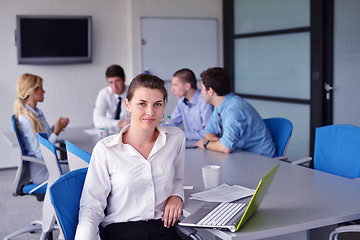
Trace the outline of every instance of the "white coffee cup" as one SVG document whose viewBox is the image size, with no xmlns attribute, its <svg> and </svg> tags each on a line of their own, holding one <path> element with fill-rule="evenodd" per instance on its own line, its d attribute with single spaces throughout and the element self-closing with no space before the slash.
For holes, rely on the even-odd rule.
<svg viewBox="0 0 360 240">
<path fill-rule="evenodd" d="M 101 139 L 108 136 L 109 134 L 109 129 L 105 128 L 100 128 L 99 131 L 99 138 Z"/>
<path fill-rule="evenodd" d="M 219 185 L 220 177 L 220 166 L 216 165 L 207 165 L 202 167 L 202 172 L 205 189 L 209 189 L 217 187 Z"/>
</svg>

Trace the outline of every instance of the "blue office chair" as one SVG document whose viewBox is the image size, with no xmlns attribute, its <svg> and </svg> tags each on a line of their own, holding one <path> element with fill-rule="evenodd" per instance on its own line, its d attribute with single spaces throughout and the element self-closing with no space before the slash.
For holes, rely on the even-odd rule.
<svg viewBox="0 0 360 240">
<path fill-rule="evenodd" d="M 360 177 L 360 128 L 352 125 L 333 125 L 329 126 L 323 127 L 316 129 L 314 160 L 314 168 L 318 170 L 353 179 Z"/>
<path fill-rule="evenodd" d="M 78 217 L 80 201 L 81 196 L 84 182 L 86 177 L 87 172 L 88 168 L 80 168 L 72 171 L 62 176 L 52 184 L 49 190 L 51 202 L 54 207 L 56 215 L 60 228 L 60 230 L 65 238 L 65 240 L 72 240 L 74 239 L 78 222 Z M 200 236 L 196 234 L 196 230 L 192 228 L 186 227 L 177 226 L 177 229 L 184 234 L 189 237 L 196 240 L 201 240 Z M 101 238 L 103 235 L 103 229 L 100 224 L 99 228 L 100 236 Z"/>
<path fill-rule="evenodd" d="M 314 159 L 314 169 L 344 177 L 352 179 L 359 178 L 360 176 L 360 128 L 355 126 L 340 124 L 338 125 L 331 125 L 317 128 L 315 132 Z M 311 160 L 311 158 L 294 161 L 293 164 L 302 164 Z"/>
<path fill-rule="evenodd" d="M 275 154 L 275 158 L 282 160 L 287 160 L 287 158 L 285 155 L 291 136 L 293 128 L 292 122 L 287 119 L 283 118 L 267 118 L 269 119 L 264 119 L 264 122 L 270 132 L 274 142 L 275 142 L 276 146 Z"/>
<path fill-rule="evenodd" d="M 21 139 L 17 125 L 16 118 L 13 114 L 11 118 L 14 131 L 15 132 L 20 149 L 20 156 L 17 170 L 14 182 L 13 190 L 12 192 L 14 196 L 32 195 L 36 197 L 38 201 L 43 201 L 45 194 L 47 186 L 47 182 L 40 184 L 32 184 L 30 177 L 29 162 L 32 162 L 40 164 L 45 165 L 44 160 L 40 159 L 26 155 Z M 6 236 L 4 239 L 6 240 L 11 239 L 19 235 L 26 233 L 34 232 L 42 230 L 42 222 L 39 220 L 33 222 L 27 227 L 19 230 Z"/>
<path fill-rule="evenodd" d="M 71 171 L 82 168 L 88 167 L 89 162 L 90 164 L 91 153 L 88 152 L 80 148 L 68 141 L 65 141 L 67 154 L 67 158 L 69 166 L 70 171 Z"/>
<path fill-rule="evenodd" d="M 52 185 L 49 190 L 50 194 L 51 202 L 54 207 L 60 228 L 66 240 L 74 239 L 77 225 L 78 221 L 79 205 L 84 182 L 87 172 L 87 168 L 82 168 L 70 172 L 64 175 L 57 180 Z"/>
<path fill-rule="evenodd" d="M 360 180 L 360 128 L 352 125 L 339 124 L 337 125 L 332 125 L 316 128 L 315 133 L 314 158 L 314 169 L 344 177 L 356 180 Z M 360 232 L 360 225 L 350 225 L 348 226 L 338 227 L 329 235 L 329 240 L 333 239 L 337 240 L 339 234 L 347 232 Z M 292 164 L 300 165 L 308 162 L 312 160 L 311 156 L 303 159 L 295 160 Z"/>
</svg>

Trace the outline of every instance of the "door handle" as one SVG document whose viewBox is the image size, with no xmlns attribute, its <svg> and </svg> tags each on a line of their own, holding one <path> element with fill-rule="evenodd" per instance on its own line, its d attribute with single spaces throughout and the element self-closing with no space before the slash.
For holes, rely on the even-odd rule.
<svg viewBox="0 0 360 240">
<path fill-rule="evenodd" d="M 333 88 L 330 84 L 326 83 L 324 83 L 324 88 L 326 92 L 326 100 L 330 100 L 330 91 L 334 89 Z"/>
</svg>

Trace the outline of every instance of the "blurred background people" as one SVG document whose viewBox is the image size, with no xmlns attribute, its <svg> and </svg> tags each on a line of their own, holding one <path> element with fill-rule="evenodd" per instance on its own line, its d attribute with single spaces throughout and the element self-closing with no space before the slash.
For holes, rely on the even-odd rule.
<svg viewBox="0 0 360 240">
<path fill-rule="evenodd" d="M 239 96 L 231 92 L 230 83 L 230 77 L 224 68 L 215 67 L 208 69 L 201 74 L 202 82 L 202 93 L 206 102 L 215 106 L 210 122 L 205 131 L 205 137 L 196 143 L 197 147 L 228 153 L 238 149 L 269 157 L 273 157 L 275 152 L 275 145 L 272 139 L 271 135 L 264 122 L 258 113 L 249 103 Z"/>
<path fill-rule="evenodd" d="M 100 90 L 97 97 L 94 108 L 93 113 L 93 123 L 96 128 L 106 128 L 110 130 L 119 129 L 126 125 L 126 110 L 124 106 L 124 101 L 126 97 L 128 87 L 125 84 L 125 80 L 126 80 L 124 71 L 122 67 L 118 65 L 112 65 L 107 68 L 105 73 L 108 86 Z"/>
<path fill-rule="evenodd" d="M 18 78 L 16 86 L 18 97 L 14 104 L 14 113 L 15 113 L 21 141 L 23 145 L 26 156 L 31 156 L 42 159 L 41 151 L 37 136 L 38 132 L 46 133 L 50 142 L 55 143 L 59 134 L 69 123 L 69 119 L 61 117 L 59 118 L 52 129 L 47 122 L 43 113 L 37 106 L 38 103 L 44 101 L 43 79 L 41 77 L 31 74 L 24 73 Z M 30 171 L 30 175 L 33 183 L 38 184 L 47 180 L 49 176 L 46 166 L 31 162 L 30 163 L 29 167 Z M 63 166 L 63 172 L 68 172 L 68 166 Z"/>
<path fill-rule="evenodd" d="M 199 89 L 197 89 L 197 83 L 196 78 L 194 74 L 190 69 L 185 68 L 181 69 L 174 73 L 172 80 L 172 85 L 171 90 L 174 95 L 178 98 L 176 106 L 171 116 L 171 120 L 174 125 L 178 126 L 183 122 L 186 139 L 191 140 L 198 140 L 204 137 L 205 129 L 210 120 L 211 115 L 213 110 L 213 106 L 205 102 L 204 98 Z"/>
</svg>

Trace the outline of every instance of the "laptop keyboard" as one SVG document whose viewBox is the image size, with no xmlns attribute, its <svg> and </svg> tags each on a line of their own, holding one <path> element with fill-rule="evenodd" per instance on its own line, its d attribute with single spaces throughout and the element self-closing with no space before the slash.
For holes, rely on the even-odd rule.
<svg viewBox="0 0 360 240">
<path fill-rule="evenodd" d="M 238 213 L 245 205 L 244 203 L 220 203 L 218 206 L 211 211 L 197 223 L 200 225 L 213 225 L 222 226 L 226 225 L 228 221 Z"/>
</svg>

